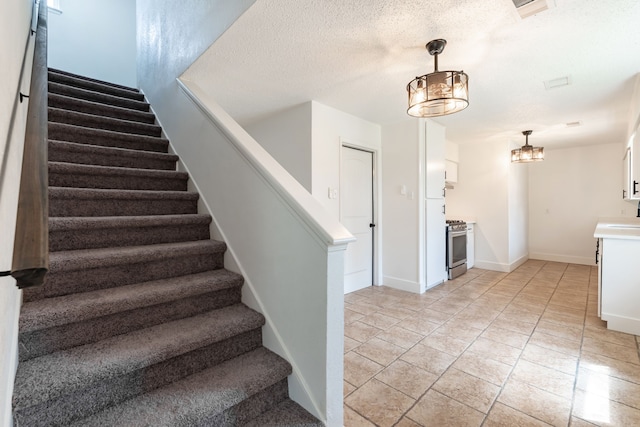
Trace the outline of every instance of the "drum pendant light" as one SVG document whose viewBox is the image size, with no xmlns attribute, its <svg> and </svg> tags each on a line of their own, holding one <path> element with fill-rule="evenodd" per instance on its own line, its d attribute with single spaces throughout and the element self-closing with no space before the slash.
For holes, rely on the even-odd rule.
<svg viewBox="0 0 640 427">
<path fill-rule="evenodd" d="M 433 72 L 414 79 L 407 85 L 408 99 L 408 114 L 415 117 L 433 117 L 451 114 L 463 110 L 469 105 L 468 96 L 468 75 L 462 71 L 438 71 L 438 55 L 443 51 L 447 41 L 443 39 L 437 39 L 429 42 L 426 46 L 427 51 L 434 57 L 435 67 Z"/>
<path fill-rule="evenodd" d="M 522 132 L 526 139 L 525 145 L 518 149 L 511 150 L 511 162 L 522 163 L 544 160 L 544 147 L 534 147 L 528 144 L 528 136 L 532 134 L 532 130 L 527 130 Z"/>
</svg>

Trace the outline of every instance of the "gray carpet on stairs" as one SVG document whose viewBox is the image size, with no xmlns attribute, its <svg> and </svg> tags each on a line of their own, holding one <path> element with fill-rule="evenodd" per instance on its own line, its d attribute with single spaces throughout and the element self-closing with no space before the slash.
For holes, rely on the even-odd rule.
<svg viewBox="0 0 640 427">
<path fill-rule="evenodd" d="M 50 271 L 42 287 L 25 290 L 20 320 L 19 361 L 13 396 L 14 423 L 16 427 L 53 426 L 319 426 L 323 424 L 288 397 L 287 376 L 291 374 L 290 363 L 261 346 L 264 317 L 241 303 L 242 276 L 224 269 L 225 243 L 209 239 L 210 215 L 197 213 L 198 194 L 187 191 L 188 174 L 176 171 L 177 156 L 168 153 L 168 143 L 143 97 L 137 90 L 57 70 L 49 70 L 49 183 Z"/>
</svg>

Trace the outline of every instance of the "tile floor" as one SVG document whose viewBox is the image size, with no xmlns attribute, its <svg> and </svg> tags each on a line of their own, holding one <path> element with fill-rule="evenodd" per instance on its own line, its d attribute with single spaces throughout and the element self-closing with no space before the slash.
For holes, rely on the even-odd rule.
<svg viewBox="0 0 640 427">
<path fill-rule="evenodd" d="M 640 426 L 640 361 L 638 353 L 639 337 L 607 330 L 605 324 L 597 316 L 597 267 L 530 260 L 510 274 L 477 269 L 419 295 L 384 287 L 372 287 L 345 295 L 345 350 L 344 395 L 345 427 L 371 426 L 573 426 Z"/>
</svg>

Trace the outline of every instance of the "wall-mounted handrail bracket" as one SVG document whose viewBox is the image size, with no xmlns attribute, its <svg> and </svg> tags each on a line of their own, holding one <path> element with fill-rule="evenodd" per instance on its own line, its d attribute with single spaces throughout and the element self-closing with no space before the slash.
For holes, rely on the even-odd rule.
<svg viewBox="0 0 640 427">
<path fill-rule="evenodd" d="M 24 100 L 24 98 L 29 98 L 29 95 L 26 95 L 21 92 L 19 94 L 20 103 L 22 103 Z"/>
</svg>

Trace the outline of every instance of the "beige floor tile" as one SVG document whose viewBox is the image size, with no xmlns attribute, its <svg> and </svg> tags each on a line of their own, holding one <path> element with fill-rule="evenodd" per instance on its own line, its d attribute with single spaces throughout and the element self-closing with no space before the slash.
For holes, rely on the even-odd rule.
<svg viewBox="0 0 640 427">
<path fill-rule="evenodd" d="M 353 385 L 346 381 L 343 381 L 343 396 L 345 397 L 349 395 L 349 394 L 357 389 L 357 387 Z"/>
<path fill-rule="evenodd" d="M 534 331 L 529 341 L 529 344 L 533 344 L 545 348 L 574 356 L 580 356 L 580 342 L 566 339 L 543 333 L 536 331 Z"/>
<path fill-rule="evenodd" d="M 640 410 L 619 403 L 597 394 L 586 392 L 582 390 L 576 390 L 574 401 L 573 415 L 579 418 L 600 426 L 640 426 Z"/>
<path fill-rule="evenodd" d="M 527 335 L 527 337 L 531 334 L 536 326 L 536 324 L 522 321 L 511 318 L 507 315 L 501 314 L 492 323 L 490 327 L 494 326 L 500 328 Z"/>
<path fill-rule="evenodd" d="M 470 343 L 474 340 L 481 334 L 483 330 L 475 328 L 470 326 L 463 320 L 451 320 L 446 323 L 437 329 L 438 332 L 452 337 L 465 342 Z"/>
<path fill-rule="evenodd" d="M 426 336 L 441 325 L 438 324 L 416 316 L 405 319 L 397 325 L 409 330 Z"/>
<path fill-rule="evenodd" d="M 514 365 L 520 356 L 522 350 L 496 341 L 481 337 L 479 337 L 469 348 L 468 350 L 482 355 L 488 358 L 510 365 Z"/>
<path fill-rule="evenodd" d="M 538 322 L 542 312 L 536 312 L 528 311 L 528 307 L 524 306 L 524 307 L 517 304 L 510 304 L 501 314 L 498 318 L 500 319 L 521 321 L 523 322 L 530 323 L 535 325 Z"/>
<path fill-rule="evenodd" d="M 346 353 L 352 350 L 361 344 L 361 342 L 352 339 L 346 336 L 344 338 L 344 353 Z"/>
<path fill-rule="evenodd" d="M 520 349 L 524 348 L 530 336 L 509 330 L 497 327 L 494 323 L 487 328 L 481 335 L 481 337 L 489 339 L 495 341 Z"/>
<path fill-rule="evenodd" d="M 386 341 L 403 348 L 408 349 L 412 347 L 423 339 L 424 335 L 413 332 L 398 326 L 394 326 L 388 330 L 381 333 L 376 336 L 378 338 Z"/>
<path fill-rule="evenodd" d="M 574 416 L 571 417 L 570 426 L 573 427 L 597 427 L 597 425 L 586 421 Z"/>
<path fill-rule="evenodd" d="M 351 310 L 364 315 L 369 315 L 374 313 L 381 309 L 380 307 L 364 302 L 362 300 L 351 304 L 347 307 Z"/>
<path fill-rule="evenodd" d="M 397 360 L 381 372 L 377 374 L 375 378 L 415 399 L 419 398 L 438 378 L 438 376 L 402 360 Z"/>
<path fill-rule="evenodd" d="M 557 323 L 544 320 L 540 320 L 535 330 L 542 333 L 555 336 L 569 340 L 577 341 L 581 341 L 583 332 L 583 329 L 580 327 L 571 326 L 567 325 L 562 325 Z"/>
<path fill-rule="evenodd" d="M 441 374 L 455 361 L 456 357 L 449 354 L 421 344 L 418 344 L 401 356 L 401 360 L 412 364 L 437 375 Z"/>
<path fill-rule="evenodd" d="M 580 369 L 578 375 L 576 388 L 586 392 L 598 395 L 638 409 L 640 409 L 640 385 L 626 381 L 598 372 L 593 371 L 586 369 Z"/>
<path fill-rule="evenodd" d="M 610 358 L 597 354 L 587 352 L 583 352 L 579 362 L 579 368 L 583 368 L 608 375 L 631 382 L 636 384 L 640 384 L 640 370 L 638 365 Z"/>
<path fill-rule="evenodd" d="M 438 311 L 434 309 L 430 306 L 419 313 L 418 317 L 431 322 L 441 325 L 450 319 L 453 315 L 449 313 Z"/>
<path fill-rule="evenodd" d="M 387 330 L 388 329 L 400 321 L 399 319 L 393 317 L 387 316 L 379 312 L 363 317 L 360 322 L 376 327 L 383 330 Z"/>
<path fill-rule="evenodd" d="M 345 336 L 360 342 L 365 342 L 382 332 L 382 329 L 377 328 L 373 326 L 357 321 L 344 326 L 344 332 Z"/>
<path fill-rule="evenodd" d="M 395 305 L 390 307 L 386 307 L 380 310 L 378 313 L 401 320 L 405 319 L 412 316 L 416 315 L 415 311 L 399 307 Z"/>
<path fill-rule="evenodd" d="M 394 425 L 415 402 L 415 400 L 408 396 L 377 380 L 373 379 L 348 396 L 344 401 L 348 406 L 361 414 L 366 414 L 367 418 L 379 426 L 384 427 L 389 427 Z"/>
<path fill-rule="evenodd" d="M 534 363 L 572 375 L 575 375 L 579 358 L 578 356 L 574 356 L 558 352 L 532 344 L 528 344 L 525 348 L 521 356 L 521 360 L 527 360 Z"/>
<path fill-rule="evenodd" d="M 636 348 L 615 344 L 591 337 L 585 337 L 582 344 L 582 350 L 630 363 L 640 364 L 640 360 L 638 356 L 638 349 Z"/>
<path fill-rule="evenodd" d="M 375 427 L 375 425 L 347 406 L 345 404 L 344 409 L 344 418 L 343 422 L 345 427 Z"/>
<path fill-rule="evenodd" d="M 359 354 L 381 365 L 386 366 L 402 355 L 406 350 L 388 342 L 377 338 L 372 338 L 372 339 L 358 346 L 354 351 Z"/>
<path fill-rule="evenodd" d="M 344 380 L 356 386 L 361 386 L 384 368 L 383 366 L 378 364 L 367 358 L 353 352 L 348 352 L 344 358 Z"/>
<path fill-rule="evenodd" d="M 492 408 L 482 427 L 547 427 L 549 424 L 536 419 L 501 403 L 497 402 Z"/>
<path fill-rule="evenodd" d="M 397 427 L 423 427 L 422 425 L 415 422 L 408 418 L 404 417 L 394 426 Z"/>
<path fill-rule="evenodd" d="M 555 426 L 566 426 L 568 425 L 571 408 L 571 400 L 563 398 L 559 396 L 539 389 L 530 385 L 517 381 L 509 379 L 498 398 L 498 401 L 519 411 Z"/>
<path fill-rule="evenodd" d="M 366 316 L 362 314 L 351 310 L 347 308 L 345 308 L 344 313 L 344 321 L 345 325 L 352 323 L 356 321 L 361 319 Z"/>
<path fill-rule="evenodd" d="M 457 339 L 446 334 L 440 333 L 438 329 L 419 342 L 422 344 L 447 353 L 456 356 L 460 355 L 469 345 L 469 343 L 465 341 Z"/>
<path fill-rule="evenodd" d="M 431 388 L 464 404 L 484 413 L 488 413 L 501 388 L 489 382 L 454 368 L 449 368 Z"/>
<path fill-rule="evenodd" d="M 516 365 L 510 377 L 510 378 L 536 387 L 543 390 L 553 393 L 570 400 L 572 398 L 575 376 L 552 369 L 521 359 Z"/>
<path fill-rule="evenodd" d="M 408 418 L 424 426 L 445 426 L 468 427 L 476 427 L 480 426 L 484 418 L 484 414 L 437 392 L 433 390 L 429 390 L 416 404 L 407 414 Z"/>
<path fill-rule="evenodd" d="M 487 358 L 481 354 L 477 354 L 471 351 L 467 351 L 459 357 L 452 366 L 455 368 L 490 382 L 501 387 L 506 380 L 512 370 L 512 366 Z"/>
</svg>

